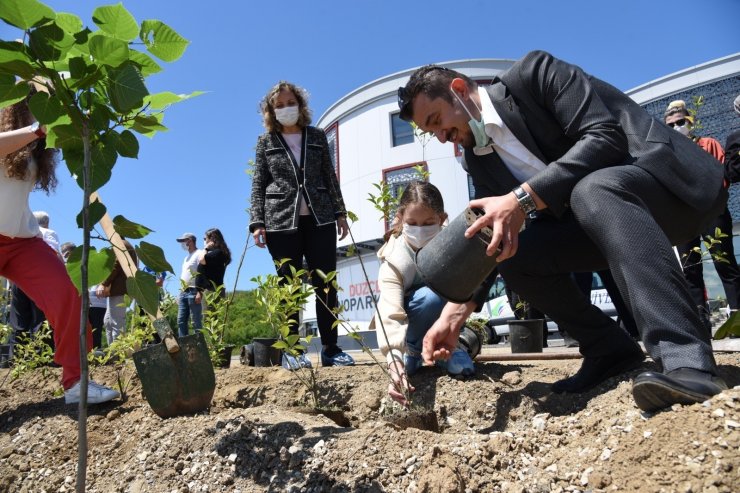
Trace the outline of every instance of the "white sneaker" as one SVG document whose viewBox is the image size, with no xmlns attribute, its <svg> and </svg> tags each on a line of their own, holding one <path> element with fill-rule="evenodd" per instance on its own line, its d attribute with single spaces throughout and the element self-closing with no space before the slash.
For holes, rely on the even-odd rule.
<svg viewBox="0 0 740 493">
<path fill-rule="evenodd" d="M 98 384 L 93 381 L 88 381 L 88 391 L 87 400 L 88 404 L 96 404 L 106 402 L 120 397 L 120 393 L 108 387 Z M 72 387 L 64 392 L 65 404 L 74 404 L 80 402 L 80 380 Z"/>
</svg>

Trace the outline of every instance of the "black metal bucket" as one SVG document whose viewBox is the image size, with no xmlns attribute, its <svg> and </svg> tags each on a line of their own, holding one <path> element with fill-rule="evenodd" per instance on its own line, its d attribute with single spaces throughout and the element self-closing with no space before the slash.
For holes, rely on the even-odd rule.
<svg viewBox="0 0 740 493">
<path fill-rule="evenodd" d="M 425 284 L 442 297 L 450 301 L 460 303 L 469 301 L 475 291 L 497 265 L 496 257 L 486 255 L 486 249 L 492 238 L 492 231 L 489 227 L 482 228 L 473 238 L 467 239 L 463 233 L 479 217 L 483 215 L 483 210 L 467 208 L 437 234 L 429 243 L 417 252 L 415 261 L 419 273 Z"/>
</svg>

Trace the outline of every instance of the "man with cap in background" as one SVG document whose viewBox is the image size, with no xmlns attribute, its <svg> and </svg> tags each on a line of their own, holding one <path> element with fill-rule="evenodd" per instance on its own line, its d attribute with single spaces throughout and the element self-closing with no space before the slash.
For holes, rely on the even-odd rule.
<svg viewBox="0 0 740 493">
<path fill-rule="evenodd" d="M 198 249 L 196 243 L 196 236 L 192 233 L 185 233 L 180 237 L 176 239 L 187 253 L 183 261 L 180 279 L 181 281 L 181 290 L 178 297 L 178 331 L 180 337 L 188 335 L 188 323 L 192 314 L 192 323 L 194 331 L 202 329 L 202 296 L 196 286 L 197 267 L 200 259 L 204 252 Z"/>
<path fill-rule="evenodd" d="M 740 182 L 740 128 L 731 133 L 727 138 L 725 145 L 725 178 L 730 183 Z M 740 116 L 740 94 L 734 101 L 734 109 L 738 116 Z"/>
<path fill-rule="evenodd" d="M 708 308 L 706 304 L 706 290 L 703 275 L 702 254 L 697 252 L 702 240 L 708 241 L 712 238 L 721 241 L 709 249 L 713 259 L 715 268 L 723 286 L 730 309 L 735 312 L 740 306 L 740 270 L 736 262 L 732 237 L 732 219 L 726 204 L 723 212 L 707 225 L 706 229 L 697 237 L 684 244 L 677 245 L 685 277 L 689 285 L 690 293 L 710 337 L 712 330 Z M 675 100 L 668 105 L 664 117 L 667 125 L 693 141 L 716 159 L 719 166 L 725 162 L 725 153 L 719 141 L 710 137 L 698 137 L 695 133 L 695 121 L 683 100 Z M 716 229 L 718 229 L 727 236 L 717 239 Z M 725 169 L 725 178 L 727 181 L 727 173 Z"/>
</svg>

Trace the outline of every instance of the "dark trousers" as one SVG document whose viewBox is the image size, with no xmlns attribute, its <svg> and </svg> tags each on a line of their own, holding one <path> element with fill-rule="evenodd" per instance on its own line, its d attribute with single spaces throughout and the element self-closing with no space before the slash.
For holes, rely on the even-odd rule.
<svg viewBox="0 0 740 493">
<path fill-rule="evenodd" d="M 319 270 L 328 273 L 336 270 L 336 243 L 337 233 L 335 224 L 317 226 L 312 216 L 300 216 L 298 231 L 286 232 L 267 232 L 266 237 L 268 249 L 274 261 L 286 258 L 290 259 L 277 271 L 278 275 L 285 277 L 289 275 L 291 265 L 297 270 L 302 268 L 304 256 L 311 275 L 311 283 L 315 290 L 317 322 L 323 346 L 335 346 L 337 342 L 337 332 L 332 326 L 335 320 L 334 315 L 330 311 L 338 306 L 337 291 L 330 285 L 326 285 L 315 270 Z M 291 329 L 292 333 L 298 333 L 298 313 L 292 317 L 295 322 Z"/>
<path fill-rule="evenodd" d="M 710 225 L 700 235 L 688 242 L 677 247 L 684 267 L 684 273 L 689 285 L 689 289 L 695 304 L 703 307 L 705 303 L 705 288 L 702 259 L 700 254 L 691 250 L 695 247 L 699 247 L 702 239 L 709 236 L 716 237 L 715 229 L 719 228 L 727 237 L 720 239 L 721 243 L 709 249 L 710 253 L 722 252 L 727 262 L 714 260 L 714 266 L 723 285 L 730 309 L 736 310 L 740 304 L 740 270 L 735 257 L 732 234 L 732 219 L 729 211 L 726 206 L 724 211 L 712 221 Z"/>
<path fill-rule="evenodd" d="M 46 319 L 44 314 L 33 301 L 17 285 L 11 284 L 11 301 L 9 321 L 10 326 L 14 329 L 10 336 L 9 343 L 14 344 L 18 341 L 18 337 L 22 335 L 29 337 L 35 334 L 39 327 Z M 54 351 L 55 345 L 52 337 L 46 341 Z"/>
<path fill-rule="evenodd" d="M 614 321 L 590 303 L 573 281 L 571 273 L 609 269 L 623 298 L 641 331 L 642 338 L 649 355 L 667 371 L 687 367 L 716 373 L 716 367 L 708 335 L 701 330 L 702 324 L 672 246 L 695 236 L 723 209 L 728 196 L 725 190 L 714 191 L 717 197 L 713 207 L 706 211 L 695 210 L 669 191 L 646 171 L 633 164 L 600 169 L 584 177 L 573 189 L 570 199 L 571 209 L 559 219 L 544 214 L 520 234 L 518 253 L 499 264 L 499 271 L 511 288 L 548 315 L 578 341 L 581 353 L 588 357 L 597 357 L 633 348 L 635 343 Z"/>
<path fill-rule="evenodd" d="M 94 307 L 90 306 L 88 313 L 88 317 L 91 327 L 92 325 L 93 347 L 94 349 L 98 349 L 102 347 L 102 336 L 104 324 L 104 319 L 106 312 L 106 307 Z"/>
</svg>

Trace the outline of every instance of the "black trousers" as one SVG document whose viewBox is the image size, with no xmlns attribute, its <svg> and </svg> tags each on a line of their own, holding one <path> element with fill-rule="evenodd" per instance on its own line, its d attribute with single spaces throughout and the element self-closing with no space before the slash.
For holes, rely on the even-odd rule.
<svg viewBox="0 0 740 493">
<path fill-rule="evenodd" d="M 701 239 L 710 236 L 715 237 L 715 229 L 719 228 L 727 237 L 720 239 L 721 243 L 709 249 L 711 254 L 717 251 L 722 251 L 727 262 L 714 261 L 715 268 L 723 286 L 728 303 L 731 309 L 736 310 L 740 305 L 740 269 L 736 261 L 732 237 L 732 219 L 729 211 L 726 206 L 724 211 L 712 221 L 710 225 L 700 235 L 688 242 L 677 247 L 681 257 L 681 261 L 684 266 L 684 274 L 688 282 L 690 291 L 695 304 L 703 307 L 705 303 L 705 285 L 703 275 L 703 267 L 701 255 L 691 250 L 700 246 Z"/>
<path fill-rule="evenodd" d="M 102 336 L 104 324 L 104 319 L 106 312 L 106 307 L 94 307 L 90 306 L 88 313 L 88 319 L 92 327 L 93 345 L 94 350 L 102 347 Z"/>
<path fill-rule="evenodd" d="M 598 169 L 585 177 L 573 188 L 570 200 L 571 210 L 559 218 L 543 215 L 521 233 L 517 255 L 499 264 L 499 271 L 511 288 L 548 315 L 578 341 L 581 353 L 588 357 L 600 357 L 635 345 L 626 332 L 590 302 L 574 283 L 570 273 L 610 269 L 619 290 L 640 331 L 647 351 L 667 371 L 687 367 L 716 373 L 716 365 L 708 335 L 702 329 L 700 318 L 672 246 L 695 236 L 725 207 L 727 190 L 707 191 L 716 195 L 714 206 L 707 211 L 697 211 L 669 191 L 646 171 L 634 164 Z"/>
<path fill-rule="evenodd" d="M 267 246 L 273 260 L 290 259 L 277 271 L 278 275 L 285 277 L 290 274 L 290 265 L 297 269 L 302 269 L 304 256 L 310 273 L 311 283 L 315 290 L 317 322 L 323 346 L 335 346 L 337 342 L 337 332 L 333 325 L 335 318 L 331 311 L 338 306 L 337 291 L 330 285 L 326 285 L 320 276 L 315 271 L 319 270 L 328 273 L 336 270 L 336 251 L 337 233 L 335 223 L 318 227 L 312 216 L 300 216 L 298 231 L 284 232 L 266 232 Z M 295 322 L 291 329 L 292 333 L 298 333 L 298 313 L 293 318 Z"/>
</svg>

